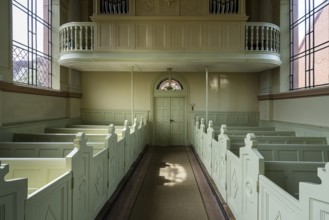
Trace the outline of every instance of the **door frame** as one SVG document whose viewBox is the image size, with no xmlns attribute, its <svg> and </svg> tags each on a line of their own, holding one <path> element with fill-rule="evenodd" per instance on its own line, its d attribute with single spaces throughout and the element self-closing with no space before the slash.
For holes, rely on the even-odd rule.
<svg viewBox="0 0 329 220">
<path fill-rule="evenodd" d="M 155 98 L 160 97 L 181 97 L 185 98 L 184 115 L 184 132 L 185 130 L 184 139 L 184 145 L 187 146 L 188 144 L 188 108 L 190 100 L 189 95 L 189 86 L 186 80 L 181 74 L 174 72 L 171 73 L 171 78 L 177 81 L 182 85 L 183 89 L 184 90 L 174 91 L 166 91 L 158 90 L 157 87 L 163 80 L 168 79 L 168 73 L 164 72 L 159 74 L 154 81 L 151 87 L 151 93 L 150 101 L 151 105 L 150 118 L 151 118 L 153 123 L 152 130 L 152 145 L 156 144 L 155 143 L 155 102 Z"/>
</svg>

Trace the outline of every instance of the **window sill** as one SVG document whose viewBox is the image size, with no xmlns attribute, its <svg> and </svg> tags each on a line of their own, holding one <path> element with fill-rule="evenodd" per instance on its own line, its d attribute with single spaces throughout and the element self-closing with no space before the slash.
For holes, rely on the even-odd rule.
<svg viewBox="0 0 329 220">
<path fill-rule="evenodd" d="M 329 88 L 327 85 L 326 87 L 316 88 L 299 90 L 297 91 L 293 91 L 282 93 L 275 94 L 261 95 L 258 96 L 258 100 L 262 101 L 263 100 L 275 100 L 284 99 L 303 98 L 321 96 L 329 96 Z"/>
<path fill-rule="evenodd" d="M 35 95 L 52 96 L 56 97 L 75 98 L 81 98 L 82 96 L 82 94 L 80 93 L 68 92 L 56 90 L 46 89 L 23 86 L 11 83 L 0 81 L 0 91 L 10 92 L 17 93 L 31 94 Z"/>
</svg>

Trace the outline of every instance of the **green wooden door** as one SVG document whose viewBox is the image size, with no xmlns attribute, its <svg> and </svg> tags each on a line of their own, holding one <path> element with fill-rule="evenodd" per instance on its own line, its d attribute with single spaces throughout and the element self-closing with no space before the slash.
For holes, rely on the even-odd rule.
<svg viewBox="0 0 329 220">
<path fill-rule="evenodd" d="M 177 145 L 185 145 L 185 114 L 184 116 L 185 108 L 185 98 L 177 97 L 156 97 L 155 100 L 155 144 L 160 146 Z"/>
</svg>

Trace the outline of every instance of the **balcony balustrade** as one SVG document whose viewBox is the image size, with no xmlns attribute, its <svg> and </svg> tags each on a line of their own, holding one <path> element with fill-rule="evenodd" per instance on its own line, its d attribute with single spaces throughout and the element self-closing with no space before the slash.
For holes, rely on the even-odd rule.
<svg viewBox="0 0 329 220">
<path fill-rule="evenodd" d="M 277 67 L 281 65 L 280 50 L 280 28 L 274 24 L 261 22 L 247 22 L 239 20 L 224 20 L 213 18 L 190 20 L 184 17 L 167 18 L 161 17 L 150 21 L 144 17 L 122 17 L 116 16 L 110 18 L 105 17 L 98 17 L 94 22 L 73 22 L 62 25 L 59 32 L 60 38 L 60 50 L 59 63 L 64 66 L 84 71 L 101 71 L 106 70 L 127 71 L 128 67 L 139 65 L 140 69 L 147 71 L 157 71 L 173 65 L 179 71 L 193 71 L 204 66 L 210 66 L 215 71 L 229 71 L 256 72 Z"/>
<path fill-rule="evenodd" d="M 247 22 L 245 26 L 245 52 L 258 51 L 277 53 L 280 53 L 280 28 L 274 24 L 262 22 Z M 79 52 L 84 51 L 95 51 L 95 43 L 94 22 L 73 22 L 64 24 L 60 28 L 60 52 L 75 51 Z"/>
</svg>

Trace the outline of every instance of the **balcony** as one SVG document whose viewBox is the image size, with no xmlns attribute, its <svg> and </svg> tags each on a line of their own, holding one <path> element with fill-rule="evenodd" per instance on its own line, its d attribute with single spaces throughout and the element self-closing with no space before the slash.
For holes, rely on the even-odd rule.
<svg viewBox="0 0 329 220">
<path fill-rule="evenodd" d="M 73 22 L 65 24 L 60 27 L 60 52 L 59 63 L 64 66 L 83 71 L 129 71 L 132 65 L 139 71 L 162 71 L 169 67 L 174 67 L 176 71 L 203 71 L 206 66 L 212 71 L 227 72 L 255 72 L 262 71 L 280 66 L 281 62 L 280 55 L 280 28 L 274 24 L 261 22 L 245 22 L 244 16 L 237 17 L 223 16 L 206 16 L 202 17 L 190 16 L 175 16 L 169 17 L 161 16 L 153 17 L 151 21 L 148 16 L 105 16 L 100 15 L 92 17 L 93 22 Z"/>
</svg>

